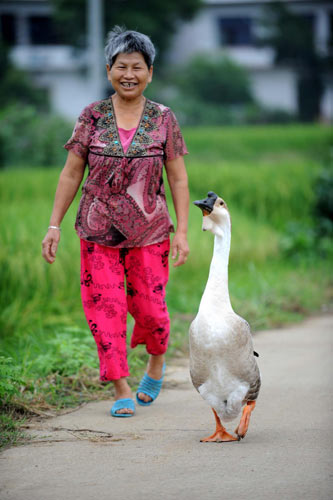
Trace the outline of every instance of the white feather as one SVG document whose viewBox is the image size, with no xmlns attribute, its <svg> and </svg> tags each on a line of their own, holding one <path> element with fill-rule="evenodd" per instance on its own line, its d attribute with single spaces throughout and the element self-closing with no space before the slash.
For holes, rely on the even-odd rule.
<svg viewBox="0 0 333 500">
<path fill-rule="evenodd" d="M 211 231 L 215 234 L 214 251 L 207 284 L 200 305 L 198 313 L 191 325 L 189 334 L 190 346 L 190 370 L 193 383 L 203 398 L 217 413 L 222 420 L 227 421 L 234 419 L 238 416 L 249 392 L 251 386 L 255 385 L 260 378 L 259 371 L 253 355 L 253 346 L 251 333 L 248 323 L 233 311 L 230 301 L 228 286 L 228 265 L 231 235 L 231 228 L 229 212 L 226 208 L 220 208 L 222 198 L 218 198 L 211 215 L 204 217 L 203 228 Z"/>
</svg>

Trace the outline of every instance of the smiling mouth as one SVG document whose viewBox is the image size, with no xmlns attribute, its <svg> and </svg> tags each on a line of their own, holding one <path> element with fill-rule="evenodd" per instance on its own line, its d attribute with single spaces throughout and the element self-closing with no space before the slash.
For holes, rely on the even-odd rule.
<svg viewBox="0 0 333 500">
<path fill-rule="evenodd" d="M 125 88 L 133 88 L 138 85 L 136 84 L 138 83 L 130 82 L 121 82 L 121 86 Z"/>
</svg>

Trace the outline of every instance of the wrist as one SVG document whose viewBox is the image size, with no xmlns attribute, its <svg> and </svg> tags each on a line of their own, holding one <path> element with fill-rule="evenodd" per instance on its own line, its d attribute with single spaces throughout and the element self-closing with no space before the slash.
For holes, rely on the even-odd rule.
<svg viewBox="0 0 333 500">
<path fill-rule="evenodd" d="M 48 227 L 48 231 L 50 229 L 55 229 L 61 232 L 61 227 L 57 225 L 49 225 Z"/>
<path fill-rule="evenodd" d="M 175 232 L 176 233 L 186 237 L 187 235 L 187 228 L 180 228 L 178 226 Z"/>
</svg>

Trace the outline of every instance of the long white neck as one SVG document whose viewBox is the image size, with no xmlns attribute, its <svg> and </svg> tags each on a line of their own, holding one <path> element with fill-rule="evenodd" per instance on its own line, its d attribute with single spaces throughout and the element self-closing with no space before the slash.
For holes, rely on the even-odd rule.
<svg viewBox="0 0 333 500">
<path fill-rule="evenodd" d="M 223 228 L 223 235 L 215 235 L 213 256 L 210 267 L 209 275 L 205 290 L 199 307 L 204 307 L 213 310 L 221 311 L 221 309 L 226 309 L 233 310 L 230 301 L 228 285 L 228 268 L 230 248 L 231 238 L 231 231 L 229 224 Z"/>
</svg>

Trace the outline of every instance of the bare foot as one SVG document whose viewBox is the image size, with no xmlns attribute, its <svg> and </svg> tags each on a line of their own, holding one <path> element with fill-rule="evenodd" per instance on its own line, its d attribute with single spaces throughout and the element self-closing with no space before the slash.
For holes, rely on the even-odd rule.
<svg viewBox="0 0 333 500">
<path fill-rule="evenodd" d="M 132 392 L 127 382 L 127 381 L 126 377 L 124 377 L 114 381 L 115 393 L 116 391 L 115 398 L 116 400 L 128 398 L 132 398 Z M 117 410 L 116 413 L 123 414 L 131 414 L 135 413 L 131 409 L 127 408 L 122 408 L 124 409 Z"/>
<path fill-rule="evenodd" d="M 149 376 L 155 380 L 160 380 L 162 376 L 163 369 L 163 365 L 165 360 L 165 356 L 163 355 L 151 355 L 148 362 L 147 371 L 148 376 Z M 143 401 L 147 403 L 153 400 L 152 399 L 151 397 L 144 393 L 140 392 L 139 394 L 138 392 L 138 398 Z"/>
</svg>

